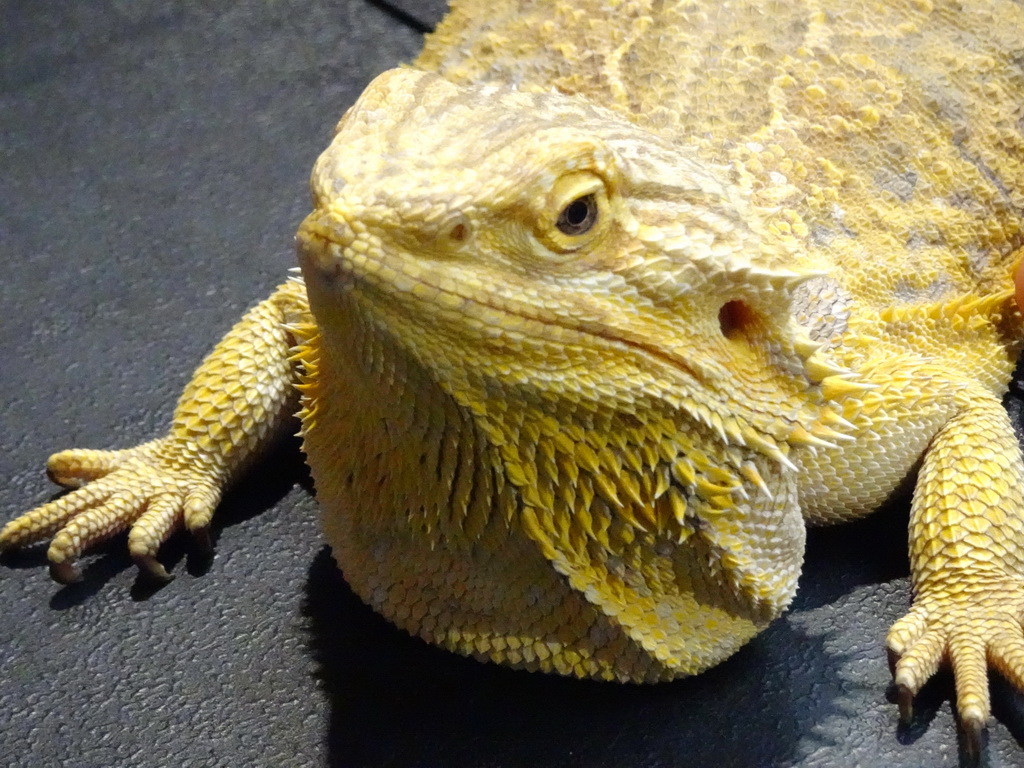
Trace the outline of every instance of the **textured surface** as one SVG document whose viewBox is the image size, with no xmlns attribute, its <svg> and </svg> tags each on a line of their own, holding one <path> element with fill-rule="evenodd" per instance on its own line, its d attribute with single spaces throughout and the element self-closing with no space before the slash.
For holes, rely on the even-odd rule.
<svg viewBox="0 0 1024 768">
<path fill-rule="evenodd" d="M 153 742 L 153 761 L 209 763 L 307 764 L 328 754 L 340 765 L 413 765 L 607 764 L 670 765 L 682 759 L 740 765 L 809 764 L 953 765 L 955 748 L 947 705 L 942 705 L 925 738 L 897 747 L 892 708 L 880 695 L 888 679 L 878 641 L 908 601 L 904 582 L 879 586 L 905 573 L 900 520 L 873 523 L 812 539 L 804 591 L 792 613 L 736 658 L 703 678 L 658 689 L 610 688 L 511 674 L 452 659 L 398 635 L 352 602 L 317 547 L 306 498 L 300 493 L 241 529 L 229 524 L 282 493 L 279 486 L 248 485 L 262 502 L 243 497 L 230 505 L 218 560 L 202 581 L 186 577 L 144 603 L 132 604 L 123 588 L 132 578 L 115 545 L 91 572 L 85 590 L 65 591 L 44 609 L 51 587 L 30 570 L 7 571 L 2 585 L 9 617 L 24 609 L 30 616 L 3 645 L 15 649 L 2 693 L 5 710 L 17 713 L 3 734 L 7 754 L 27 755 L 32 745 L 63 758 L 82 753 L 81 765 L 131 761 L 144 743 Z M 192 175 L 179 167 L 193 151 L 194 132 L 178 134 L 183 150 L 166 182 L 186 200 L 210 177 L 225 185 L 194 213 L 160 211 L 156 199 L 133 220 L 124 213 L 132 188 L 97 218 L 95 201 L 80 204 L 84 221 L 61 226 L 58 217 L 76 209 L 63 197 L 53 206 L 53 184 L 31 195 L 32 183 L 54 158 L 35 124 L 15 135 L 39 153 L 22 161 L 24 187 L 3 192 L 16 251 L 27 259 L 16 279 L 4 285 L 6 307 L 32 307 L 36 327 L 5 325 L 3 342 L 32 364 L 3 373 L 12 403 L 4 414 L 6 471 L 16 480 L 4 489 L 3 506 L 13 509 L 40 495 L 37 466 L 56 445 L 108 443 L 114 430 L 126 445 L 151 436 L 166 417 L 180 381 L 154 380 L 154 373 L 180 376 L 253 297 L 267 290 L 280 272 L 272 263 L 262 284 L 187 275 L 224 267 L 222 259 L 290 258 L 276 232 L 268 231 L 241 248 L 231 226 L 269 227 L 269 212 L 293 199 L 264 182 L 253 185 L 265 200 L 241 200 L 235 193 L 261 154 L 254 148 L 235 181 L 218 179 L 215 145 L 195 162 Z M 200 264 L 182 247 L 179 259 L 167 259 L 166 228 L 200 222 L 204 212 L 214 226 L 190 240 L 191 249 L 233 247 Z M 311 573 L 308 607 L 312 633 L 296 631 L 295 594 L 308 566 Z M 97 265 L 129 261 L 140 274 L 85 276 L 80 271 L 94 247 Z M 79 362 L 68 376 L 68 400 L 47 397 L 53 378 L 37 371 L 59 369 L 59 362 Z M 1017 765 L 1002 725 L 993 731 L 992 763 Z M 80 165 L 85 179 L 121 154 L 113 148 Z M 320 698 L 307 670 L 320 659 L 328 698 Z M 232 293 L 200 309 L 202 292 L 221 284 Z M 289 229 L 306 204 L 298 192 L 282 223 Z M 1005 690 L 997 686 L 997 713 L 1015 723 Z M 84 84 L 66 76 L 58 85 L 82 99 Z M 148 157 L 139 143 L 154 134 L 141 130 L 124 145 Z M 247 62 L 243 47 L 221 51 L 226 61 Z M 180 70 L 152 90 L 171 96 Z M 278 79 L 269 73 L 252 91 L 266 95 Z M 155 318 L 150 306 L 163 295 L 168 316 Z M 43 298 L 54 307 L 49 323 L 35 306 Z M 35 360 L 23 351 L 27 338 L 42 346 Z M 275 153 L 271 166 L 301 176 Z M 124 413 L 133 402 L 145 416 L 137 421 Z M 142 57 L 152 56 L 153 39 L 138 44 Z M 78 601 L 110 577 L 113 582 L 84 602 Z M 153 177 L 140 171 L 139 184 L 150 191 Z M 878 553 L 876 541 L 895 542 L 892 551 Z M 109 114 L 92 125 L 110 131 Z M 26 94 L 38 106 L 48 95 Z M 261 21 L 280 35 L 275 19 Z M 182 298 L 183 283 L 198 288 Z M 266 69 L 279 73 L 283 57 Z M 191 108 L 180 113 L 202 123 Z M 275 582 L 279 570 L 298 568 Z M 84 182 L 80 194 L 98 194 Z M 708 721 L 722 729 L 707 735 Z M 51 171 L 66 179 L 65 165 Z"/>
<path fill-rule="evenodd" d="M 329 540 L 354 591 L 397 625 L 452 650 L 532 669 L 637 682 L 696 673 L 726 657 L 789 604 L 804 550 L 804 521 L 849 520 L 873 511 L 921 465 L 910 524 L 916 605 L 889 633 L 903 718 L 911 720 L 911 698 L 946 660 L 954 668 L 960 715 L 974 749 L 989 714 L 987 663 L 1024 687 L 1024 462 L 1001 404 L 1023 333 L 1009 275 L 1024 251 L 1024 76 L 1017 58 L 1024 13 L 1015 3 L 776 3 L 768 15 L 760 3 L 522 2 L 475 3 L 457 3 L 416 62 L 445 76 L 393 70 L 375 80 L 345 117 L 313 172 L 314 210 L 299 229 L 300 259 L 316 327 L 305 347 L 305 443 Z"/>
</svg>

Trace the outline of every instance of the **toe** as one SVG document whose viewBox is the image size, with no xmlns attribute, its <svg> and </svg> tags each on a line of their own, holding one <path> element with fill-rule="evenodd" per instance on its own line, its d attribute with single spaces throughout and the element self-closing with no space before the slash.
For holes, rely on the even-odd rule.
<svg viewBox="0 0 1024 768">
<path fill-rule="evenodd" d="M 913 697 L 939 668 L 944 656 L 944 639 L 938 632 L 927 632 L 902 654 L 896 664 L 894 679 L 901 692 L 907 690 Z M 905 708 L 901 701 L 901 716 Z"/>
<path fill-rule="evenodd" d="M 83 449 L 72 449 L 53 454 L 47 461 L 47 474 L 52 481 L 65 487 L 76 488 L 106 475 L 121 466 L 124 460 L 123 451 L 106 451 Z"/>
<path fill-rule="evenodd" d="M 129 533 L 129 550 L 140 570 L 159 581 L 167 581 L 173 578 L 156 559 L 157 554 L 161 545 L 182 522 L 182 505 L 178 497 L 168 495 L 155 498 L 134 523 Z"/>
<path fill-rule="evenodd" d="M 958 713 L 969 743 L 980 744 L 980 739 L 975 739 L 975 733 L 980 734 L 984 729 L 990 713 L 990 705 L 986 649 L 984 639 L 974 632 L 959 632 L 951 636 L 948 647 L 948 653 L 954 673 Z"/>
<path fill-rule="evenodd" d="M 113 490 L 101 481 L 100 482 L 72 492 L 60 498 L 31 510 L 6 524 L 0 532 L 0 551 L 28 546 L 48 538 L 65 526 L 75 517 L 90 509 L 107 501 L 112 494 Z"/>
<path fill-rule="evenodd" d="M 891 653 L 901 656 L 917 643 L 927 630 L 927 620 L 920 612 L 912 611 L 893 624 L 888 633 L 886 640 L 886 644 Z"/>
<path fill-rule="evenodd" d="M 104 539 L 125 528 L 138 516 L 145 502 L 139 495 L 123 491 L 115 494 L 99 505 L 81 512 L 56 533 L 51 542 L 47 555 L 51 563 L 51 573 L 55 579 L 64 583 L 75 580 L 77 573 L 74 569 L 74 564 L 83 551 L 93 544 Z"/>
<path fill-rule="evenodd" d="M 1019 631 L 1015 632 L 1008 631 L 999 635 L 989 642 L 988 651 L 988 657 L 990 665 L 1006 678 L 1017 690 L 1024 690 L 1024 639 Z"/>
<path fill-rule="evenodd" d="M 185 524 L 189 531 L 198 532 L 208 529 L 214 512 L 220 500 L 220 490 L 217 484 L 211 482 L 198 485 L 191 489 L 186 496 L 184 504 L 184 518 Z"/>
</svg>

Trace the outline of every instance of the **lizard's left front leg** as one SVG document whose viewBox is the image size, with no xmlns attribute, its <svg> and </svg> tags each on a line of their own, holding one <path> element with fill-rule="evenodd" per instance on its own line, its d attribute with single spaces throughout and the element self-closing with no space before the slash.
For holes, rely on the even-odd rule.
<svg viewBox="0 0 1024 768">
<path fill-rule="evenodd" d="M 976 388 L 957 397 L 959 407 L 933 438 L 925 454 L 913 499 L 910 527 L 910 553 L 915 601 L 909 613 L 891 628 L 886 642 L 896 660 L 894 671 L 902 719 L 911 718 L 913 697 L 943 662 L 949 662 L 954 672 L 958 712 L 966 733 L 968 751 L 976 753 L 989 712 L 988 667 L 993 666 L 1019 690 L 1024 690 L 1024 545 L 1024 462 L 1008 416 L 996 396 Z"/>
</svg>

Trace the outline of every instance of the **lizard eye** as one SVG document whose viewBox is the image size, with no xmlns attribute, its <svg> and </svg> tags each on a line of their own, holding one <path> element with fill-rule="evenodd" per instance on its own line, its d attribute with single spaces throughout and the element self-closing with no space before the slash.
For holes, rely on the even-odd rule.
<svg viewBox="0 0 1024 768">
<path fill-rule="evenodd" d="M 557 218 L 556 225 L 561 232 L 570 236 L 582 235 L 591 230 L 598 220 L 598 206 L 595 195 L 591 193 L 577 198 L 564 207 Z"/>
<path fill-rule="evenodd" d="M 536 233 L 544 250 L 544 257 L 568 260 L 577 256 L 586 249 L 593 247 L 606 231 L 613 218 L 610 214 L 608 188 L 605 179 L 593 172 L 575 170 L 564 174 L 557 178 L 547 194 L 539 200 L 536 209 Z"/>
</svg>

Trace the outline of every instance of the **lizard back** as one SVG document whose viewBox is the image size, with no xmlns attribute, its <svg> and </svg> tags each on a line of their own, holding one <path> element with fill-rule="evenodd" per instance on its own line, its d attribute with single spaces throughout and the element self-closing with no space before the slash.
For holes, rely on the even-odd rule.
<svg viewBox="0 0 1024 768">
<path fill-rule="evenodd" d="M 458 83 L 495 82 L 527 90 L 559 90 L 615 110 L 649 130 L 696 149 L 705 161 L 720 165 L 766 214 L 770 231 L 795 243 L 802 267 L 834 269 L 864 311 L 1003 290 L 1024 238 L 1024 6 L 1007 0 L 974 3 L 846 1 L 770 3 L 752 2 L 544 2 L 501 0 L 457 3 L 415 63 Z"/>
</svg>

